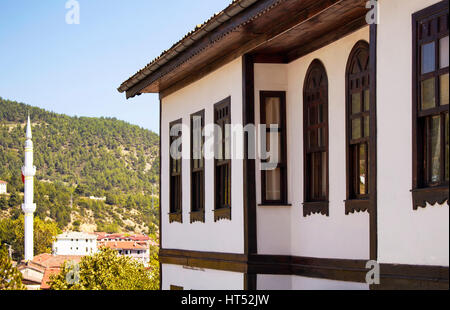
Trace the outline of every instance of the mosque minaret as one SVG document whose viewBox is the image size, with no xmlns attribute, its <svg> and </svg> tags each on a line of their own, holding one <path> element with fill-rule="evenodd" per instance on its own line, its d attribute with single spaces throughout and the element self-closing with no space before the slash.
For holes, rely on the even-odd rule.
<svg viewBox="0 0 450 310">
<path fill-rule="evenodd" d="M 34 177 L 36 173 L 36 168 L 33 164 L 33 147 L 31 125 L 30 118 L 28 115 L 28 119 L 26 131 L 25 152 L 24 166 L 22 168 L 22 172 L 24 179 L 24 202 L 22 205 L 22 209 L 24 213 L 24 251 L 25 261 L 30 261 L 34 259 L 33 238 L 33 227 L 34 213 L 36 209 L 36 205 L 33 201 L 34 181 Z"/>
</svg>

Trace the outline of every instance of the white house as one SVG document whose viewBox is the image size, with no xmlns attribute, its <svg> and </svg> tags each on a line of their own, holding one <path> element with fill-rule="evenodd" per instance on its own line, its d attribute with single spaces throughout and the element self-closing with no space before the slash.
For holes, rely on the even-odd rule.
<svg viewBox="0 0 450 310">
<path fill-rule="evenodd" d="M 7 182 L 0 180 L 0 195 L 6 195 L 7 193 Z"/>
<path fill-rule="evenodd" d="M 118 87 L 129 98 L 146 93 L 159 93 L 161 115 L 160 256 L 163 290 L 178 286 L 187 289 L 414 289 L 448 289 L 449 241 L 448 185 L 449 181 L 448 103 L 449 51 L 448 0 L 333 0 L 237 0 L 198 27 Z M 246 134 L 244 139 L 234 132 L 222 131 L 229 125 L 275 125 L 257 134 Z M 251 156 L 265 140 L 276 142 L 268 145 L 269 159 L 278 158 L 270 169 L 264 156 Z M 366 283 L 366 275 L 378 263 L 380 280 Z M 244 156 L 227 156 L 237 149 L 244 149 Z M 200 151 L 215 149 L 214 158 Z M 210 124 L 218 125 L 215 130 L 207 129 Z M 183 153 L 181 158 L 174 156 L 179 150 Z"/>
<path fill-rule="evenodd" d="M 134 241 L 105 241 L 100 244 L 99 247 L 103 247 L 110 248 L 116 251 L 120 255 L 129 257 L 140 262 L 146 266 L 149 262 L 150 258 L 149 247 L 145 242 L 141 243 Z"/>
<path fill-rule="evenodd" d="M 94 254 L 98 252 L 97 245 L 97 235 L 79 232 L 67 232 L 57 236 L 54 242 L 52 247 L 54 255 L 62 255 L 81 256 L 85 256 Z"/>
</svg>

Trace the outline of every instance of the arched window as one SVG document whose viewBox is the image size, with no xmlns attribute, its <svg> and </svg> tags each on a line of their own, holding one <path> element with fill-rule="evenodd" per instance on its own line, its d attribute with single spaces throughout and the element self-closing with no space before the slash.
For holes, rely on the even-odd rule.
<svg viewBox="0 0 450 310">
<path fill-rule="evenodd" d="M 371 170 L 369 169 L 371 144 L 370 129 L 370 116 L 371 112 L 370 103 L 370 81 L 369 44 L 364 41 L 359 41 L 354 47 L 350 54 L 346 71 L 346 126 L 347 148 L 347 190 L 346 213 L 357 211 L 367 211 L 370 206 L 369 198 L 371 188 L 374 188 L 369 183 Z"/>
<path fill-rule="evenodd" d="M 329 157 L 328 148 L 328 78 L 324 66 L 320 61 L 316 59 L 311 64 L 308 70 L 304 84 L 303 99 L 304 144 L 304 217 L 315 213 L 319 213 L 329 216 L 328 199 L 329 195 L 328 166 Z"/>
</svg>

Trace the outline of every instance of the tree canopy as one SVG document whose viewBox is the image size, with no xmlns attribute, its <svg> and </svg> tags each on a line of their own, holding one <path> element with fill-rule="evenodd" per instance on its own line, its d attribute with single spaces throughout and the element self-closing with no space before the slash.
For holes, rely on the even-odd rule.
<svg viewBox="0 0 450 310">
<path fill-rule="evenodd" d="M 22 283 L 22 275 L 19 270 L 12 265 L 12 262 L 9 256 L 8 250 L 5 245 L 0 245 L 0 290 L 25 290 L 26 288 Z"/>
<path fill-rule="evenodd" d="M 66 263 L 59 274 L 51 276 L 50 283 L 51 290 L 155 290 L 159 289 L 159 270 L 155 267 L 156 263 L 154 262 L 149 265 L 154 268 L 147 268 L 141 263 L 125 256 L 119 256 L 115 250 L 104 248 L 100 251 L 92 256 L 83 257 L 81 261 L 78 265 L 74 265 Z"/>
</svg>

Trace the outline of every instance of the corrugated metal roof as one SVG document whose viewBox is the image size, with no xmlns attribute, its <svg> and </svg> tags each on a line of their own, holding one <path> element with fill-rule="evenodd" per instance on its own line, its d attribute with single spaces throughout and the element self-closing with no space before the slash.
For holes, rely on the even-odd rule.
<svg viewBox="0 0 450 310">
<path fill-rule="evenodd" d="M 118 89 L 119 92 L 125 92 L 145 78 L 150 75 L 172 59 L 209 33 L 227 21 L 258 1 L 260 0 L 233 0 L 228 7 L 213 16 L 202 24 L 197 26 L 195 29 L 188 33 L 180 40 L 169 49 L 162 52 L 162 54 L 156 58 L 123 83 L 121 85 Z"/>
</svg>

